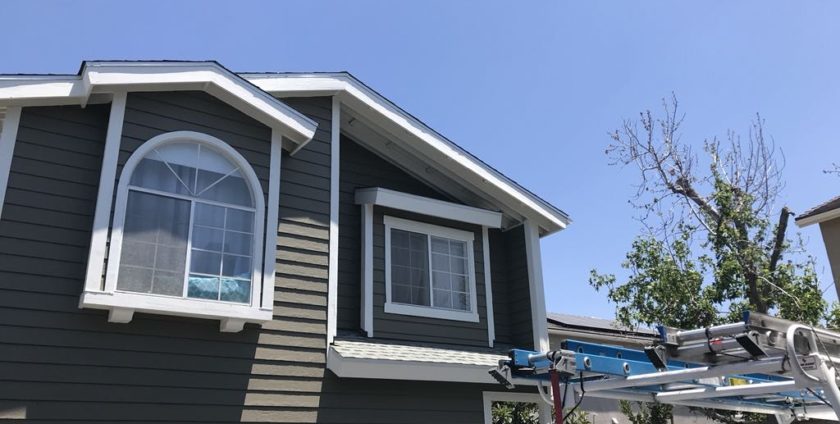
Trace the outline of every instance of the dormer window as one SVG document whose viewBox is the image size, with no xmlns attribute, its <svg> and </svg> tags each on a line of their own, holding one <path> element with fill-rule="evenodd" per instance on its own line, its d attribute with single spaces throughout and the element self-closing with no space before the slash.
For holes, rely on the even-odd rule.
<svg viewBox="0 0 840 424">
<path fill-rule="evenodd" d="M 224 141 L 206 134 L 188 131 L 178 131 L 159 135 L 140 145 L 127 160 L 121 171 L 116 194 L 104 282 L 103 286 L 86 290 L 82 297 L 82 306 L 110 310 L 109 322 L 130 322 L 135 311 L 172 315 L 220 319 L 222 331 L 240 331 L 246 322 L 263 322 L 272 318 L 274 274 L 263 270 L 265 258 L 274 256 L 274 246 L 265 247 L 265 193 L 255 172 L 248 161 L 235 149 Z M 273 262 L 264 265 L 273 269 Z"/>
<path fill-rule="evenodd" d="M 473 254 L 474 236 L 471 232 L 388 216 L 384 216 L 385 238 L 386 294 L 385 312 L 478 322 L 478 316 L 475 299 L 476 285 Z"/>
<path fill-rule="evenodd" d="M 253 253 L 256 249 L 254 233 L 255 209 L 251 191 L 239 167 L 207 144 L 179 142 L 156 147 L 139 162 L 130 179 L 119 268 L 117 276 L 117 290 L 224 302 L 251 303 L 252 276 L 258 272 L 253 265 Z"/>
</svg>

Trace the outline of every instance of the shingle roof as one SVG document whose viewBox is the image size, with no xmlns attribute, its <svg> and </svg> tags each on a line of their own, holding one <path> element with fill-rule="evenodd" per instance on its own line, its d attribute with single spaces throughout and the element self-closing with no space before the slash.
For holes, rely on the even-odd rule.
<svg viewBox="0 0 840 424">
<path fill-rule="evenodd" d="M 614 333 L 630 333 L 644 335 L 657 335 L 658 333 L 652 329 L 640 327 L 634 329 L 623 327 L 615 321 L 608 319 L 557 313 L 547 313 L 549 323 L 556 327 L 581 329 L 586 330 L 596 330 Z"/>
<path fill-rule="evenodd" d="M 797 222 L 813 216 L 814 216 L 840 208 L 840 196 L 837 196 L 804 212 L 804 213 L 798 215 L 795 219 Z"/>
<path fill-rule="evenodd" d="M 497 351 L 489 349 L 481 350 L 473 350 L 457 348 L 446 348 L 420 344 L 403 344 L 363 341 L 359 339 L 336 339 L 331 347 L 344 358 L 414 362 L 445 364 L 456 364 L 492 367 L 498 365 L 499 360 L 507 359 L 506 355 Z"/>
</svg>

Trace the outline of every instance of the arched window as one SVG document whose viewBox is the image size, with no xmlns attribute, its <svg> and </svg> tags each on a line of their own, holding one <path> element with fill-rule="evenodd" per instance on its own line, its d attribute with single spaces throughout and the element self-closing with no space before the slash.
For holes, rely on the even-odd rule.
<svg viewBox="0 0 840 424">
<path fill-rule="evenodd" d="M 255 174 L 246 161 L 226 143 L 212 137 L 176 136 L 150 141 L 137 150 L 127 163 L 121 177 L 112 243 L 119 243 L 118 251 L 112 250 L 119 258 L 119 266 L 109 267 L 109 276 L 116 291 L 178 297 L 187 299 L 242 304 L 259 303 L 258 294 L 262 237 L 263 203 L 262 192 Z"/>
</svg>

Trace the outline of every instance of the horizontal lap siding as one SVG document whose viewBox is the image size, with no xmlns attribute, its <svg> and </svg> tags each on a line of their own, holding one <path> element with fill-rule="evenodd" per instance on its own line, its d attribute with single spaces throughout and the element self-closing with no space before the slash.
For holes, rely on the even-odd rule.
<svg viewBox="0 0 840 424">
<path fill-rule="evenodd" d="M 533 348 L 533 330 L 530 299 L 529 281 L 527 263 L 527 255 L 525 245 L 524 225 L 503 232 L 503 238 L 506 248 L 505 256 L 507 291 L 507 305 L 509 312 L 508 324 L 510 329 L 510 336 L 512 344 L 521 348 Z"/>
<path fill-rule="evenodd" d="M 355 192 L 357 188 L 381 187 L 442 200 L 449 200 L 441 194 L 347 137 L 342 137 L 340 149 L 340 174 L 339 215 L 340 229 L 339 233 L 338 300 L 338 330 L 360 331 L 361 267 L 362 256 L 361 249 L 361 207 L 355 204 Z"/>
<path fill-rule="evenodd" d="M 129 422 L 426 423 L 481 422 L 481 390 L 497 390 L 495 386 L 339 379 L 325 369 L 325 347 L 329 208 L 329 99 L 294 99 L 287 102 L 320 124 L 314 140 L 295 156 L 283 156 L 274 320 L 261 326 L 247 325 L 241 333 L 220 333 L 218 321 L 137 313 L 129 324 L 107 323 L 107 312 L 77 308 L 82 288 L 109 106 L 25 108 L 13 160 L 9 187 L 0 224 L 0 418 L 19 418 L 31 422 Z M 146 93 L 129 95 L 120 166 L 142 141 L 164 131 L 193 130 L 208 133 L 228 142 L 250 160 L 266 189 L 268 174 L 268 129 L 202 93 Z"/>
</svg>

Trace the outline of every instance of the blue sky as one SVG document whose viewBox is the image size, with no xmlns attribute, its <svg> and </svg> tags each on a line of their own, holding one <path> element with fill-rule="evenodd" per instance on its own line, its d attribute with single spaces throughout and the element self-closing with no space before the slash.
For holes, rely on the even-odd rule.
<svg viewBox="0 0 840 424">
<path fill-rule="evenodd" d="M 756 111 L 766 119 L 766 128 L 784 154 L 786 187 L 781 201 L 799 212 L 840 193 L 840 178 L 821 173 L 840 159 L 840 68 L 839 3 L 826 1 L 800 2 L 765 1 L 713 2 L 624 1 L 463 2 L 453 1 L 338 1 L 232 2 L 152 1 L 134 2 L 86 1 L 4 1 L 2 11 L 5 40 L 0 60 L 0 73 L 75 73 L 83 59 L 215 59 L 234 71 L 329 71 L 346 70 L 456 142 L 569 213 L 575 222 L 566 230 L 542 241 L 548 309 L 552 311 L 609 317 L 615 308 L 586 284 L 590 268 L 622 274 L 619 265 L 639 228 L 628 205 L 636 175 L 632 170 L 608 166 L 604 151 L 609 141 L 607 133 L 645 108 L 659 108 L 660 99 L 675 91 L 686 115 L 682 139 L 700 146 L 705 138 L 724 136 L 729 128 L 745 134 Z M 817 228 L 803 229 L 809 252 L 817 257 L 825 286 L 831 283 L 830 272 Z M 836 300 L 833 288 L 826 295 Z"/>
</svg>

